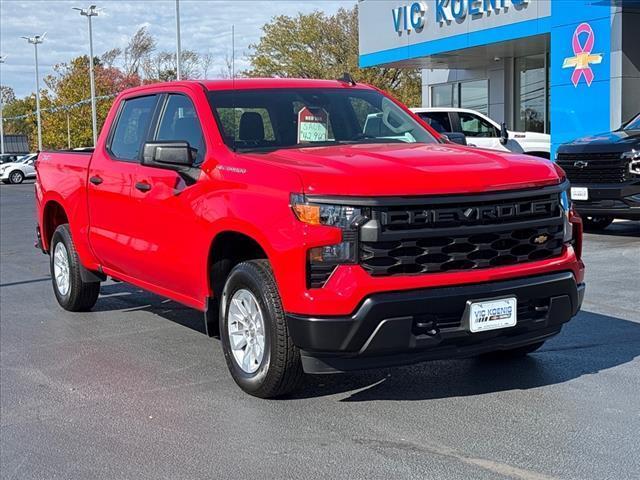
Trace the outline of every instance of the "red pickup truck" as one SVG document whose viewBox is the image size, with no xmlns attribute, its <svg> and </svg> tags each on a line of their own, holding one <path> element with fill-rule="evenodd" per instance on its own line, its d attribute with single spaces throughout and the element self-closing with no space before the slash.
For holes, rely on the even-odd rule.
<svg viewBox="0 0 640 480">
<path fill-rule="evenodd" d="M 500 352 L 505 356 L 523 355 L 538 348 L 578 312 L 584 295 L 584 266 L 581 260 L 582 226 L 567 197 L 568 183 L 562 170 L 547 160 L 455 145 L 440 136 L 404 106 L 378 89 L 348 81 L 245 79 L 233 81 L 174 82 L 126 90 L 115 100 L 94 152 L 42 152 L 37 162 L 38 246 L 49 255 L 55 296 L 62 307 L 71 311 L 91 310 L 99 295 L 100 282 L 111 276 L 203 311 L 207 333 L 220 336 L 229 371 L 242 390 L 260 397 L 274 397 L 292 391 L 305 372 L 318 374 Z"/>
</svg>

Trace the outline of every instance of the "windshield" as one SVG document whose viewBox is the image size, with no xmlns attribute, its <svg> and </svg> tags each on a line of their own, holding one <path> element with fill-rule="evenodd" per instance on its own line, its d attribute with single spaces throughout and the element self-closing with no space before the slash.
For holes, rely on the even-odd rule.
<svg viewBox="0 0 640 480">
<path fill-rule="evenodd" d="M 638 115 L 624 126 L 623 130 L 640 130 L 640 114 L 638 114 Z"/>
<path fill-rule="evenodd" d="M 439 142 L 428 131 L 391 100 L 374 90 L 351 89 L 304 89 L 287 89 L 219 91 L 209 92 L 209 99 L 225 142 L 228 146 L 242 151 L 255 150 L 270 150 L 284 148 L 298 148 L 342 144 L 369 143 L 435 143 Z"/>
</svg>

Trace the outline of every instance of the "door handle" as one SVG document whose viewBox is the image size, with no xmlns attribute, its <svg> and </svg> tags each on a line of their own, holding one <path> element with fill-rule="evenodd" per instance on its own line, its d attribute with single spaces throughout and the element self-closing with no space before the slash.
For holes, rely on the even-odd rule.
<svg viewBox="0 0 640 480">
<path fill-rule="evenodd" d="M 97 176 L 94 176 L 90 178 L 90 182 L 95 185 L 100 185 L 102 182 L 103 184 L 103 179 L 101 177 Z"/>
<path fill-rule="evenodd" d="M 152 187 L 149 183 L 145 182 L 138 182 L 135 184 L 135 188 L 140 191 L 145 193 L 149 191 Z"/>
</svg>

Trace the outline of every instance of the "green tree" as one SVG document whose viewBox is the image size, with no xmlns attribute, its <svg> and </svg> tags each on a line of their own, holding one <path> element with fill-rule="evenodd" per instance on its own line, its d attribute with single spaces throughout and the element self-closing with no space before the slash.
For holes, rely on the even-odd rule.
<svg viewBox="0 0 640 480">
<path fill-rule="evenodd" d="M 296 17 L 278 16 L 263 26 L 263 35 L 258 43 L 250 46 L 252 52 L 250 56 L 251 68 L 243 73 L 252 77 L 284 77 L 337 79 L 345 72 L 349 72 L 356 81 L 370 84 L 389 92 L 410 106 L 421 105 L 421 81 L 419 69 L 379 68 L 360 69 L 358 65 L 358 20 L 357 6 L 352 9 L 339 9 L 335 15 L 328 16 L 318 11 L 308 14 L 299 13 Z"/>
</svg>

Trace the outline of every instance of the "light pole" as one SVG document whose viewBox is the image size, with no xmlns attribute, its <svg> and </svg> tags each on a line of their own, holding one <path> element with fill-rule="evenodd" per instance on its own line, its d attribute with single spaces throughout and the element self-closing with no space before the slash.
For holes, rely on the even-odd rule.
<svg viewBox="0 0 640 480">
<path fill-rule="evenodd" d="M 1 87 L 1 81 L 0 84 L 0 154 L 5 154 L 4 145 L 4 139 L 3 118 L 3 93 Z M 0 56 L 0 65 L 5 62 L 6 57 Z"/>
<path fill-rule="evenodd" d="M 181 46 L 180 25 L 180 21 L 179 0 L 175 0 L 176 20 L 176 79 L 181 81 Z"/>
<path fill-rule="evenodd" d="M 39 84 L 38 55 L 38 44 L 42 44 L 46 35 L 46 31 L 44 34 L 31 37 L 26 37 L 24 36 L 20 38 L 26 39 L 29 43 L 34 45 L 35 57 L 35 69 L 36 91 L 36 109 L 37 123 L 38 145 L 38 151 L 42 151 L 42 132 L 41 123 L 40 100 Z"/>
<path fill-rule="evenodd" d="M 93 147 L 95 147 L 97 140 L 97 114 L 96 109 L 95 86 L 93 59 L 92 23 L 92 17 L 99 15 L 95 5 L 91 5 L 89 8 L 85 9 L 73 7 L 73 9 L 79 11 L 82 16 L 86 16 L 88 20 L 90 54 L 89 63 L 90 85 L 92 116 Z"/>
</svg>

